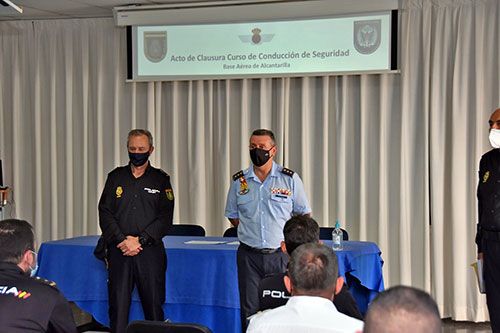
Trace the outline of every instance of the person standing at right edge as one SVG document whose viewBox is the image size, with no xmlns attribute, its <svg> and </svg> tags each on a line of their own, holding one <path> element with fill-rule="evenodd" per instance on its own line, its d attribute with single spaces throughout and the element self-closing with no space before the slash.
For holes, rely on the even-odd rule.
<svg viewBox="0 0 500 333">
<path fill-rule="evenodd" d="M 294 215 L 303 215 L 312 213 L 308 202 L 301 179 L 296 173 L 275 163 L 273 159 L 277 151 L 274 135 L 272 131 L 265 129 L 257 129 L 252 133 L 249 144 L 250 154 L 252 164 L 248 169 L 242 170 L 233 175 L 233 180 L 228 193 L 225 214 L 233 226 L 237 226 L 240 245 L 237 252 L 238 282 L 239 288 L 242 332 L 246 331 L 248 316 L 252 315 L 258 311 L 259 307 L 258 287 L 261 280 L 268 275 L 285 272 L 288 261 L 287 255 L 280 251 L 280 245 L 283 238 L 283 226 Z"/>
<path fill-rule="evenodd" d="M 494 111 L 490 117 L 489 124 L 490 130 L 489 139 L 493 149 L 486 153 L 481 158 L 479 172 L 479 180 L 477 192 L 478 202 L 478 212 L 479 222 L 477 226 L 476 243 L 478 247 L 478 259 L 483 259 L 484 269 L 484 277 L 487 302 L 490 318 L 493 333 L 500 333 L 500 148 L 500 107 Z"/>
</svg>

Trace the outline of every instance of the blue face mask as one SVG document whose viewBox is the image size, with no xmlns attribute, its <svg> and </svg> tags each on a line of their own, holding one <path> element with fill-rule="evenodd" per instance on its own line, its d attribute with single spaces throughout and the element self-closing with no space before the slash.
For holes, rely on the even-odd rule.
<svg viewBox="0 0 500 333">
<path fill-rule="evenodd" d="M 150 154 L 149 152 L 143 153 L 133 153 L 129 152 L 129 158 L 131 163 L 135 166 L 141 166 L 145 164 L 148 160 Z"/>
<path fill-rule="evenodd" d="M 33 260 L 35 264 L 35 266 L 33 267 L 29 266 L 30 272 L 30 276 L 33 277 L 36 275 L 38 269 L 37 254 L 36 252 L 32 251 L 31 252 L 33 255 Z"/>
</svg>

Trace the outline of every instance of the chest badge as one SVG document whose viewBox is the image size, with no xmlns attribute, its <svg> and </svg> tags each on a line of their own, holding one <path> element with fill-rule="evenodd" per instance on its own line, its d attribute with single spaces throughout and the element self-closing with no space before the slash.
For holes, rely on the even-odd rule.
<svg viewBox="0 0 500 333">
<path fill-rule="evenodd" d="M 276 195 L 280 197 L 288 197 L 292 195 L 292 191 L 286 188 L 271 188 L 271 194 Z"/>
<path fill-rule="evenodd" d="M 166 194 L 168 200 L 172 201 L 174 198 L 173 190 L 171 189 L 167 189 L 165 190 Z"/>
<path fill-rule="evenodd" d="M 487 170 L 486 172 L 483 176 L 483 181 L 481 182 L 486 183 L 489 178 L 490 174 L 489 170 L 488 172 Z"/>
<path fill-rule="evenodd" d="M 240 177 L 240 188 L 239 193 L 240 195 L 244 195 L 248 193 L 249 191 L 248 184 L 245 178 L 244 177 Z"/>
<path fill-rule="evenodd" d="M 116 189 L 116 198 L 121 198 L 121 197 L 123 193 L 123 188 L 120 186 L 119 185 Z"/>
</svg>

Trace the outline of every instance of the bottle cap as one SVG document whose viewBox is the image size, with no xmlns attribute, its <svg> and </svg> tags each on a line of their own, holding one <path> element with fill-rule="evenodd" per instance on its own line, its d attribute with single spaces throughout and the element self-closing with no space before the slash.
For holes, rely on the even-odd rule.
<svg viewBox="0 0 500 333">
<path fill-rule="evenodd" d="M 335 228 L 340 228 L 340 224 L 338 220 L 338 218 L 336 221 Z"/>
</svg>

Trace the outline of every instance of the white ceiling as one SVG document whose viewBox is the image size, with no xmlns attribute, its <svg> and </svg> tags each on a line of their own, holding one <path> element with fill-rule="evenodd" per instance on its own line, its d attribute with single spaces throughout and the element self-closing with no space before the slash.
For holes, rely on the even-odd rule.
<svg viewBox="0 0 500 333">
<path fill-rule="evenodd" d="M 113 7 L 133 5 L 167 5 L 170 7 L 183 7 L 198 3 L 210 2 L 213 4 L 224 4 L 263 3 L 282 3 L 286 11 L 286 3 L 296 2 L 303 2 L 309 0 L 0 0 L 0 21 L 13 20 L 28 20 L 53 19 L 103 17 L 113 17 Z M 366 10 L 376 4 L 386 9 L 391 8 L 398 8 L 397 3 L 402 0 L 320 0 L 328 3 L 328 4 L 341 7 L 352 8 L 356 11 L 361 11 Z M 9 2 L 15 4 L 23 9 L 23 14 L 18 13 L 9 6 L 3 6 Z"/>
<path fill-rule="evenodd" d="M 10 8 L 1 5 L 1 0 L 0 1 L 0 20 L 20 20 L 43 19 L 78 18 L 99 17 L 113 17 L 112 8 L 116 6 L 137 5 L 172 4 L 184 4 L 192 2 L 197 2 L 214 1 L 212 0 L 116 0 L 8 0 L 23 9 L 23 13 L 19 14 Z"/>
</svg>

